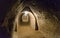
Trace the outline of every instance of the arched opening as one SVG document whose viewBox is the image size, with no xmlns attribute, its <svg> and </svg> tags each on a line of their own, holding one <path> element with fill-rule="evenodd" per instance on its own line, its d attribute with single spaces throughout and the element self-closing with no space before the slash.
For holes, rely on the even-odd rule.
<svg viewBox="0 0 60 38">
<path fill-rule="evenodd" d="M 29 7 L 25 7 L 21 12 L 22 14 L 19 15 L 19 20 L 18 18 L 19 22 L 17 22 L 21 25 L 19 26 L 27 26 L 31 25 L 32 28 L 37 31 L 38 30 L 38 26 L 37 19 L 35 15 L 30 9 Z"/>
</svg>

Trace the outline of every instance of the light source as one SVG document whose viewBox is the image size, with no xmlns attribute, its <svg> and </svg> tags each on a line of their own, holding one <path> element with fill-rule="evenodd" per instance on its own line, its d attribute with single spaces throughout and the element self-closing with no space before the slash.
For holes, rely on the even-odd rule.
<svg viewBox="0 0 60 38">
<path fill-rule="evenodd" d="M 23 12 L 25 16 L 26 16 L 31 12 L 27 11 L 23 11 L 22 14 Z"/>
</svg>

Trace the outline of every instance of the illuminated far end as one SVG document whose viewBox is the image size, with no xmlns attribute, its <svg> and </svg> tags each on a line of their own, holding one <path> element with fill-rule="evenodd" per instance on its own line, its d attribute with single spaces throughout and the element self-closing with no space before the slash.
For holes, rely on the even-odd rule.
<svg viewBox="0 0 60 38">
<path fill-rule="evenodd" d="M 23 11 L 22 14 L 23 12 L 25 16 L 26 16 L 31 12 L 27 11 Z"/>
</svg>

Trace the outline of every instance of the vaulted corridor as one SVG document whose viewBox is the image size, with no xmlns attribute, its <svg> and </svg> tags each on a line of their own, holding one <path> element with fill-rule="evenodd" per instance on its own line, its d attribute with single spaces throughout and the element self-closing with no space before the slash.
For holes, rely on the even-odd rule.
<svg viewBox="0 0 60 38">
<path fill-rule="evenodd" d="M 12 10 L 9 10 L 9 11 L 6 15 L 3 23 L 2 26 L 3 27 L 6 29 L 8 35 L 9 33 L 10 37 L 11 38 L 60 38 L 60 22 L 58 18 L 56 17 L 58 16 L 56 16 L 49 11 L 42 7 L 39 7 L 42 5 L 39 6 L 40 3 L 34 2 L 34 0 L 30 1 L 32 0 L 26 0 L 22 1 L 18 0 L 15 4 L 16 5 L 12 5 L 14 6 L 10 9 Z"/>
</svg>

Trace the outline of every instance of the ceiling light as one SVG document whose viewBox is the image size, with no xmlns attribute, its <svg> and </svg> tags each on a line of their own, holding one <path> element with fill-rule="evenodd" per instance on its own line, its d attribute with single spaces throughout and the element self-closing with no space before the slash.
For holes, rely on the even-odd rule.
<svg viewBox="0 0 60 38">
<path fill-rule="evenodd" d="M 22 14 L 23 12 L 25 16 L 26 16 L 31 12 L 27 11 L 23 11 Z"/>
</svg>

